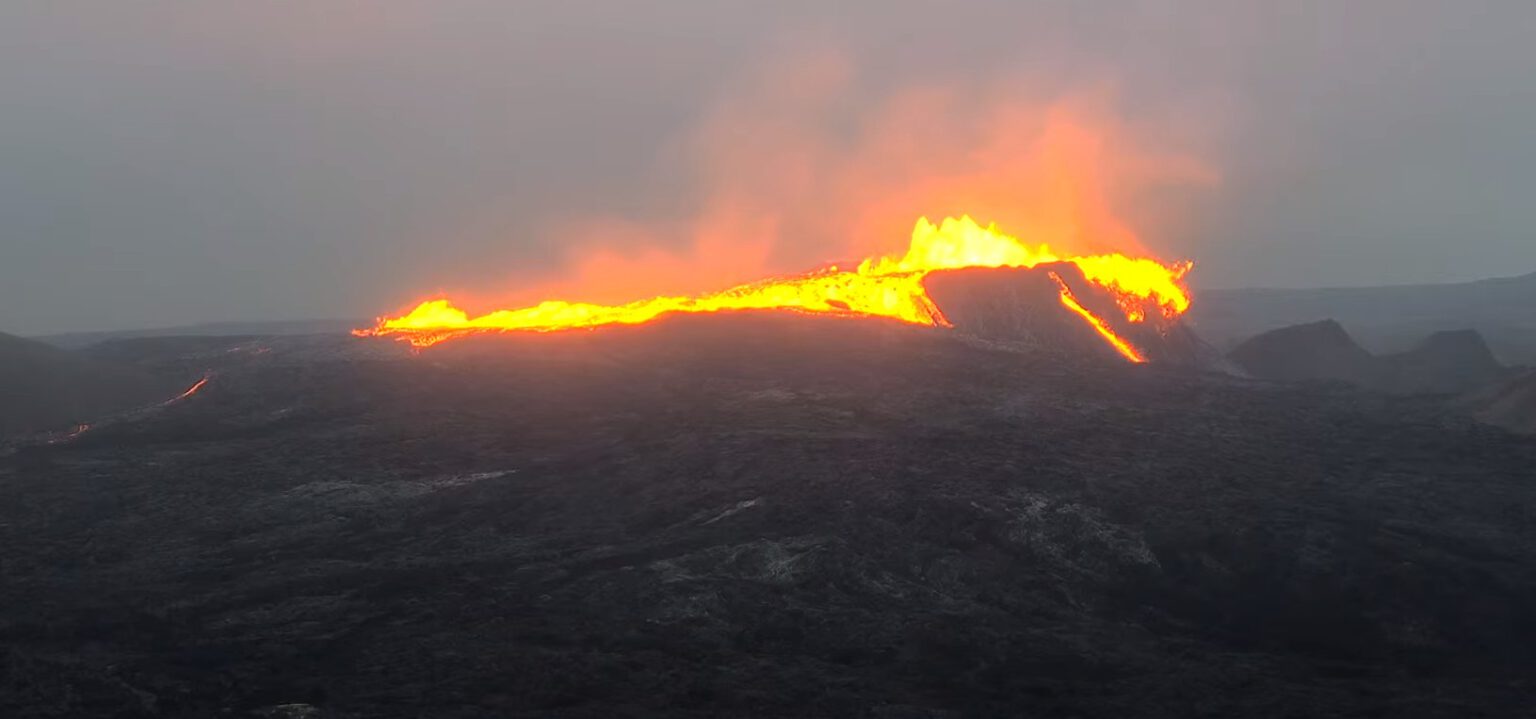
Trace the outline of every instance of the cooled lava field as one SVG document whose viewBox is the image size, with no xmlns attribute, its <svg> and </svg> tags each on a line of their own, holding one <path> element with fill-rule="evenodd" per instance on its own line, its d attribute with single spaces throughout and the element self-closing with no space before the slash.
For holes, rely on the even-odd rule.
<svg viewBox="0 0 1536 719">
<path fill-rule="evenodd" d="M 330 336 L 111 342 L 93 352 L 158 376 L 211 380 L 185 400 L 95 424 L 80 434 L 12 438 L 0 452 L 0 715 L 19 717 L 933 717 L 1530 716 L 1536 691 L 1536 440 L 1472 422 L 1433 401 L 1325 384 L 1293 385 L 971 341 L 950 332 L 881 321 L 744 314 L 668 318 L 648 325 L 545 335 L 468 338 L 416 352 L 388 340 Z"/>
</svg>

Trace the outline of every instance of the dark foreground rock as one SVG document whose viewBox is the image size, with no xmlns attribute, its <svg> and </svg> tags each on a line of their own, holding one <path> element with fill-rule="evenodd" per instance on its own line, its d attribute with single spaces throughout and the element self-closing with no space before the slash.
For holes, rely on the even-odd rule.
<svg viewBox="0 0 1536 719">
<path fill-rule="evenodd" d="M 943 333 L 871 321 L 742 315 L 680 318 L 645 327 L 453 343 L 412 356 L 383 344 L 337 338 L 224 353 L 204 391 L 157 414 L 49 446 L 14 447 L 0 464 L 0 715 L 21 717 L 944 716 L 1529 716 L 1536 667 L 1536 442 L 1449 416 L 1433 404 L 1330 387 L 1288 387 L 1083 358 L 977 349 Z"/>
</svg>

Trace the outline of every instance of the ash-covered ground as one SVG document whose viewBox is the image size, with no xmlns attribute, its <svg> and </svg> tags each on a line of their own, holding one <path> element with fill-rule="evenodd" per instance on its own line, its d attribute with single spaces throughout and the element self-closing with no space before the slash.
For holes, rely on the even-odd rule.
<svg viewBox="0 0 1536 719">
<path fill-rule="evenodd" d="M 1530 716 L 1536 676 L 1536 440 L 1469 422 L 1434 402 L 1326 385 L 1284 385 L 1094 358 L 994 349 L 947 332 L 862 320 L 739 314 L 668 319 L 645 327 L 458 341 L 415 354 L 385 341 L 332 337 L 178 341 L 144 340 L 99 351 L 158 374 L 214 377 L 196 396 L 59 441 L 12 440 L 0 459 L 0 715 L 22 717 L 401 717 Z"/>
</svg>

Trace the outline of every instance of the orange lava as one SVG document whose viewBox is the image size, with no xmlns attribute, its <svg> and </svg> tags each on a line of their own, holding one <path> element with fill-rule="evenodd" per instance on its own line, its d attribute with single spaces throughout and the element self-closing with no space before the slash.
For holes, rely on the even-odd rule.
<svg viewBox="0 0 1536 719">
<path fill-rule="evenodd" d="M 89 423 L 78 423 L 75 427 L 66 434 L 60 441 L 66 441 L 71 440 L 93 429 L 93 425 Z"/>
<path fill-rule="evenodd" d="M 200 390 L 208 383 L 210 378 L 208 376 L 204 376 L 181 394 L 162 403 L 166 405 L 175 403 L 185 399 L 191 396 Z"/>
<path fill-rule="evenodd" d="M 1059 288 L 1059 297 L 1062 304 L 1074 313 L 1079 315 L 1092 327 L 1118 352 L 1128 360 L 1135 363 L 1144 363 L 1147 359 L 1134 346 L 1114 332 L 1105 321 L 1081 305 L 1066 284 L 1057 273 L 1053 272 L 1048 274 Z"/>
<path fill-rule="evenodd" d="M 1113 254 L 1062 257 L 1046 245 L 1029 245 L 993 226 L 983 226 L 968 217 L 946 218 L 937 226 L 925 218 L 918 220 L 904 256 L 869 258 L 850 271 L 833 266 L 799 276 L 770 278 L 702 296 L 662 296 L 621 305 L 602 305 L 551 300 L 529 307 L 499 310 L 473 317 L 447 300 L 427 300 L 402 317 L 380 318 L 374 327 L 353 332 L 359 336 L 394 336 L 421 348 L 470 334 L 523 331 L 544 332 L 618 324 L 640 324 L 669 313 L 754 309 L 775 309 L 824 314 L 886 317 L 917 324 L 948 326 L 923 287 L 923 278 L 931 271 L 975 267 L 1033 267 L 1041 263 L 1068 262 L 1077 266 L 1089 281 L 1110 291 L 1129 322 L 1143 322 L 1149 315 L 1173 319 L 1187 310 L 1191 299 L 1181 280 L 1192 266 L 1189 262 L 1166 264 L 1153 259 Z M 1090 323 L 1117 351 L 1132 361 L 1146 361 L 1139 351 L 1111 330 L 1108 324 L 1078 303 L 1064 283 L 1053 274 L 1061 288 L 1063 304 Z"/>
</svg>

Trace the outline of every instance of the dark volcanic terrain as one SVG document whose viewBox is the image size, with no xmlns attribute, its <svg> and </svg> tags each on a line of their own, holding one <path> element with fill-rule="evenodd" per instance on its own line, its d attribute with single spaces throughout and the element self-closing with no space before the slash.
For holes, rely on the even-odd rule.
<svg viewBox="0 0 1536 719">
<path fill-rule="evenodd" d="M 134 366 L 116 363 L 60 349 L 40 342 L 0 333 L 0 439 L 17 433 L 62 430 L 112 413 L 163 400 L 172 395 L 182 379 L 152 374 Z"/>
<path fill-rule="evenodd" d="M 187 400 L 59 442 L 13 437 L 0 453 L 0 715 L 19 717 L 488 717 L 1435 716 L 1530 716 L 1536 672 L 1536 440 L 1471 422 L 1432 402 L 1324 385 L 1283 385 L 1094 357 L 990 349 L 943 332 L 875 321 L 742 314 L 669 318 L 648 326 L 453 342 L 415 355 L 386 341 L 296 336 L 229 345 L 146 340 L 100 351 L 154 373 L 214 372 L 210 384 Z"/>
</svg>

